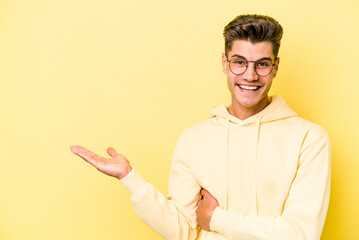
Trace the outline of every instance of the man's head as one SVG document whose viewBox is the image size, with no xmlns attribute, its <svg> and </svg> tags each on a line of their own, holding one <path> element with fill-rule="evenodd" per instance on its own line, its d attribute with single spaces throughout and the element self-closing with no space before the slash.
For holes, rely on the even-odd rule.
<svg viewBox="0 0 359 240">
<path fill-rule="evenodd" d="M 277 74 L 280 59 L 277 56 L 283 31 L 279 23 L 270 17 L 258 15 L 240 15 L 233 20 L 224 28 L 225 48 L 225 53 L 222 54 L 222 67 L 223 71 L 227 76 L 227 84 L 232 96 L 232 103 L 230 112 L 237 117 L 244 119 L 261 111 L 270 103 L 268 95 L 273 79 Z"/>
<path fill-rule="evenodd" d="M 254 15 L 240 15 L 235 18 L 224 28 L 223 35 L 225 39 L 225 53 L 227 54 L 232 48 L 233 41 L 238 40 L 246 40 L 252 43 L 262 42 L 267 41 L 271 42 L 273 47 L 273 55 L 277 58 L 278 53 L 283 32 L 283 29 L 279 23 L 274 19 L 268 16 L 260 15 Z"/>
</svg>

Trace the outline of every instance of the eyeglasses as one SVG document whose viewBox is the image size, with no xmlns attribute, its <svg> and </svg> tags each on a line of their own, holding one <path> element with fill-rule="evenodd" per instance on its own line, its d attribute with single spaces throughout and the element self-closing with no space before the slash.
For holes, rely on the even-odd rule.
<svg viewBox="0 0 359 240">
<path fill-rule="evenodd" d="M 229 60 L 228 61 L 228 57 L 227 56 L 227 60 L 229 63 L 229 67 L 232 73 L 237 75 L 241 75 L 242 74 L 247 70 L 249 62 L 253 62 L 254 64 L 254 69 L 257 75 L 264 77 L 268 75 L 272 72 L 274 64 L 273 64 L 271 59 L 260 59 L 256 61 L 249 61 L 245 59 L 240 57 L 234 57 Z"/>
</svg>

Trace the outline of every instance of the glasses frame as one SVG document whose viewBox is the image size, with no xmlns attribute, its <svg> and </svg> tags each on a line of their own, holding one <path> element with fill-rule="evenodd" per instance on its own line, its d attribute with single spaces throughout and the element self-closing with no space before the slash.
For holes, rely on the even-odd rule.
<svg viewBox="0 0 359 240">
<path fill-rule="evenodd" d="M 229 60 L 227 55 L 226 54 L 227 61 L 229 64 L 229 68 L 232 73 L 236 75 L 240 75 L 244 74 L 247 70 L 248 68 L 249 62 L 253 62 L 254 64 L 254 68 L 255 72 L 258 76 L 265 77 L 269 75 L 273 70 L 273 69 L 276 64 L 277 63 L 272 63 L 272 60 L 270 61 L 272 65 L 272 67 L 270 71 L 267 75 L 262 75 L 258 74 L 256 67 L 256 63 L 265 59 L 261 59 L 254 61 L 250 61 L 244 58 L 240 58 L 242 59 L 246 62 L 246 66 L 245 70 L 241 73 L 238 74 L 234 72 L 233 71 L 231 68 L 230 62 L 234 59 L 232 57 L 231 60 Z M 276 61 L 276 60 L 277 59 L 273 60 Z"/>
</svg>

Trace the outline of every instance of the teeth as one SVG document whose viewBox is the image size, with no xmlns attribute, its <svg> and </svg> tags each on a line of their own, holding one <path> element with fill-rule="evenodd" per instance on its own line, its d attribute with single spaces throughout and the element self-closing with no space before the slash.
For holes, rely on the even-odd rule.
<svg viewBox="0 0 359 240">
<path fill-rule="evenodd" d="M 241 88 L 245 90 L 249 90 L 253 91 L 258 89 L 260 87 L 256 86 L 253 86 L 239 85 L 240 87 Z"/>
</svg>

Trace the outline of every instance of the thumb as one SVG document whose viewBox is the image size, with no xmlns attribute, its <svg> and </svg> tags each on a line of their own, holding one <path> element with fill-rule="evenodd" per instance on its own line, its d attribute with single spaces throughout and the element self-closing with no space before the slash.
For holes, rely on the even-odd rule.
<svg viewBox="0 0 359 240">
<path fill-rule="evenodd" d="M 110 156 L 114 158 L 118 156 L 118 154 L 114 148 L 110 147 L 107 149 L 107 152 Z"/>
</svg>

